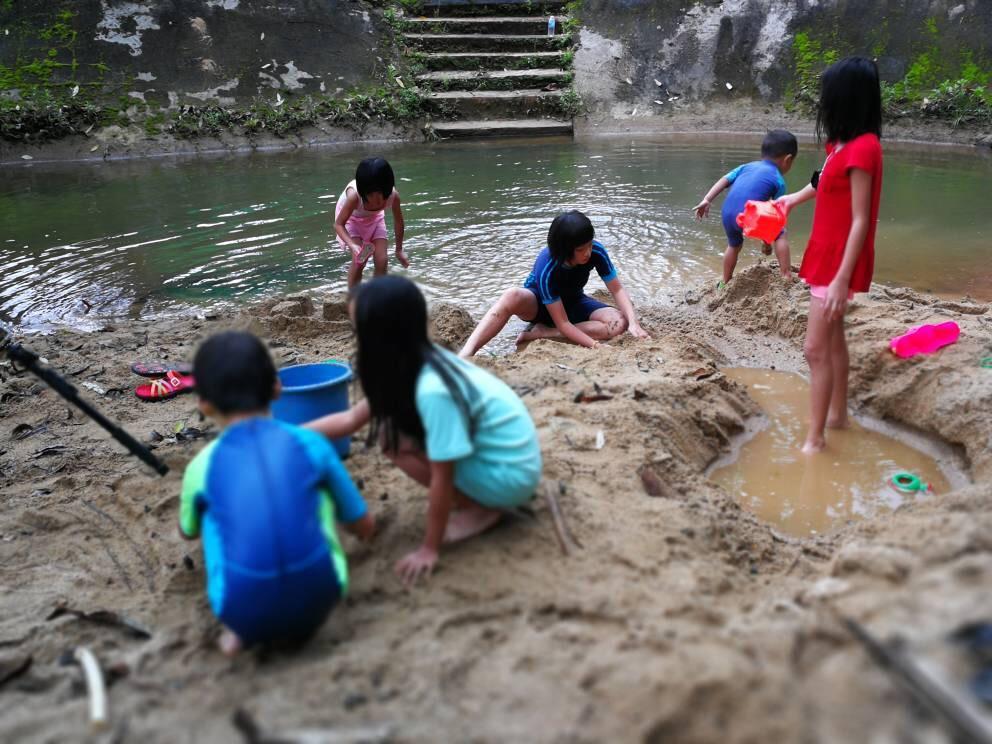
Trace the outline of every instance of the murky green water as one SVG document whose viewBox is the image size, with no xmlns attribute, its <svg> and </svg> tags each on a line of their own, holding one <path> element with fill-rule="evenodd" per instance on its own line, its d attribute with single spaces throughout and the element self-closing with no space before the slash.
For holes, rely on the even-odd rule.
<svg viewBox="0 0 992 744">
<path fill-rule="evenodd" d="M 346 255 L 332 239 L 333 206 L 340 191 L 370 147 L 358 146 L 282 153 L 89 164 L 35 165 L 4 168 L 0 197 L 0 319 L 32 327 L 117 316 L 146 317 L 305 288 L 344 287 Z M 678 144 L 645 141 L 612 140 L 587 142 L 513 142 L 371 147 L 393 163 L 404 204 L 411 266 L 409 273 L 430 295 L 462 303 L 478 314 L 506 287 L 522 283 L 544 241 L 551 218 L 563 208 L 579 208 L 589 213 L 635 299 L 655 299 L 701 278 L 717 279 L 724 239 L 716 212 L 700 225 L 689 210 L 719 175 L 756 156 L 757 146 Z M 992 158 L 935 150 L 929 153 L 887 152 L 881 221 L 878 232 L 876 280 L 925 290 L 992 300 L 992 270 L 988 259 L 992 230 L 987 203 L 992 189 Z M 808 144 L 787 179 L 790 189 L 801 187 L 820 158 Z M 802 207 L 789 224 L 796 262 L 804 246 L 813 210 Z M 756 261 L 759 252 L 749 245 L 741 265 Z"/>
</svg>

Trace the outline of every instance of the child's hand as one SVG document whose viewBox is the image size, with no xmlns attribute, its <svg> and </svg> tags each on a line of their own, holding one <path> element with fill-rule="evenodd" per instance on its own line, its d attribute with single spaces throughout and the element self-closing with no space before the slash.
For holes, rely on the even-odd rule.
<svg viewBox="0 0 992 744">
<path fill-rule="evenodd" d="M 403 268 L 408 268 L 410 264 L 409 260 L 405 252 L 401 249 L 397 249 L 395 253 L 397 259 Z"/>
<path fill-rule="evenodd" d="M 704 198 L 693 210 L 695 212 L 697 219 L 701 220 L 708 215 L 710 207 L 710 202 Z"/>
<path fill-rule="evenodd" d="M 629 326 L 628 330 L 631 335 L 638 339 L 647 339 L 651 337 L 638 323 L 634 323 Z"/>
<path fill-rule="evenodd" d="M 396 563 L 395 570 L 406 588 L 412 587 L 421 576 L 430 576 L 438 559 L 438 552 L 423 546 Z"/>
<path fill-rule="evenodd" d="M 824 306 L 826 319 L 832 321 L 843 317 L 847 307 L 848 301 L 848 287 L 846 283 L 835 280 L 828 285 Z"/>
</svg>

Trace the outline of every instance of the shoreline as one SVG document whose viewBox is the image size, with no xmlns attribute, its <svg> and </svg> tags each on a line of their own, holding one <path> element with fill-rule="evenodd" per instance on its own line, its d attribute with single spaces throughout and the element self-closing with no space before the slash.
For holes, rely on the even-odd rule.
<svg viewBox="0 0 992 744">
<path fill-rule="evenodd" d="M 0 142 L 0 166 L 60 163 L 90 163 L 173 157 L 178 158 L 286 151 L 297 149 L 372 144 L 424 143 L 419 127 L 374 126 L 361 133 L 341 128 L 325 129 L 306 129 L 288 139 L 272 136 L 254 140 L 238 135 L 190 140 L 158 136 L 149 138 L 137 125 L 126 129 L 108 127 L 89 135 L 71 137 L 35 145 Z M 791 127 L 802 143 L 815 143 L 812 120 L 759 106 L 731 109 L 724 105 L 696 103 L 670 114 L 647 117 L 617 118 L 599 116 L 593 112 L 575 119 L 575 141 L 612 137 L 671 138 L 675 141 L 698 141 L 702 139 L 752 139 L 775 127 Z M 992 152 L 992 135 L 980 128 L 953 128 L 940 121 L 902 120 L 885 125 L 883 129 L 884 144 L 907 149 L 923 149 L 933 147 L 964 152 Z M 515 141 L 503 138 L 453 141 L 485 143 Z"/>
<path fill-rule="evenodd" d="M 132 360 L 188 359 L 203 336 L 230 328 L 249 329 L 265 339 L 278 366 L 354 355 L 343 295 L 287 295 L 200 319 L 130 320 L 101 333 L 61 331 L 25 342 L 110 417 L 152 448 L 172 469 L 164 479 L 154 475 L 36 379 L 0 363 L 5 440 L 0 451 L 0 582 L 6 586 L 0 629 L 4 657 L 32 660 L 5 683 L 0 738 L 30 742 L 74 739 L 85 719 L 86 696 L 67 692 L 68 674 L 57 658 L 69 645 L 90 645 L 105 668 L 118 670 L 110 691 L 112 726 L 122 736 L 154 742 L 194 737 L 237 739 L 233 722 L 248 716 L 275 739 L 305 728 L 338 732 L 381 724 L 386 733 L 370 739 L 507 741 L 843 741 L 898 738 L 907 720 L 904 706 L 894 705 L 889 681 L 836 622 L 836 612 L 860 620 L 882 639 L 898 632 L 910 654 L 940 663 L 954 679 L 967 681 L 970 666 L 945 640 L 961 625 L 992 613 L 987 581 L 992 574 L 992 421 L 979 413 L 992 407 L 992 372 L 980 367 L 992 318 L 992 305 L 949 302 L 909 290 L 876 287 L 850 307 L 851 405 L 855 414 L 916 426 L 964 455 L 970 484 L 808 537 L 790 537 L 755 517 L 705 475 L 761 412 L 744 387 L 719 372 L 725 365 L 801 369 L 807 291 L 778 281 L 776 270 L 762 265 L 745 268 L 723 292 L 699 285 L 675 303 L 638 306 L 649 340 L 622 338 L 595 351 L 539 340 L 520 353 L 474 360 L 512 385 L 532 413 L 545 455 L 544 484 L 556 490 L 564 517 L 582 547 L 562 554 L 543 498 L 533 501 L 532 514 L 444 552 L 438 572 L 414 592 L 403 591 L 392 573 L 393 563 L 420 537 L 425 493 L 356 436 L 346 464 L 383 527 L 371 548 L 345 538 L 352 590 L 312 641 L 298 651 L 259 650 L 230 661 L 212 650 L 217 626 L 205 598 L 201 550 L 174 531 L 182 471 L 217 428 L 198 419 L 192 394 L 153 404 L 135 399 Z M 887 351 L 887 340 L 910 324 L 950 318 L 963 327 L 959 342 L 932 355 L 902 361 Z M 458 347 L 475 324 L 466 311 L 440 302 L 431 308 L 434 338 Z M 52 607 L 87 613 L 107 610 L 148 628 L 144 637 Z M 594 385 L 609 399 L 583 405 L 576 396 Z"/>
</svg>

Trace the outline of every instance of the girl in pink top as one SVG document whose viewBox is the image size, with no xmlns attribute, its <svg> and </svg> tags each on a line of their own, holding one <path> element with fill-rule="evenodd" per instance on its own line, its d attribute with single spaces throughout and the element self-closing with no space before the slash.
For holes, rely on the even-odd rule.
<svg viewBox="0 0 992 744">
<path fill-rule="evenodd" d="M 344 249 L 350 251 L 351 255 L 348 277 L 349 288 L 360 283 L 365 266 L 370 256 L 374 259 L 374 276 L 384 275 L 387 271 L 387 249 L 388 245 L 385 212 L 387 208 L 392 210 L 396 239 L 396 258 L 404 268 L 409 267 L 409 261 L 403 249 L 404 224 L 399 195 L 395 188 L 394 174 L 388 162 L 381 157 L 363 159 L 357 167 L 355 179 L 348 184 L 340 196 L 335 209 L 335 229 L 339 242 Z"/>
</svg>

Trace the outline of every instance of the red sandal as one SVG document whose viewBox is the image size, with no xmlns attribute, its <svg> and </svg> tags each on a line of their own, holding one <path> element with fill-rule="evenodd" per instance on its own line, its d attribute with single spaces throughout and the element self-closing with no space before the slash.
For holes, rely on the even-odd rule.
<svg viewBox="0 0 992 744">
<path fill-rule="evenodd" d="M 181 393 L 193 390 L 196 386 L 193 376 L 185 376 L 173 370 L 168 370 L 163 378 L 154 380 L 149 384 L 141 385 L 136 388 L 135 393 L 138 398 L 148 401 L 153 401 L 169 399 Z"/>
</svg>

